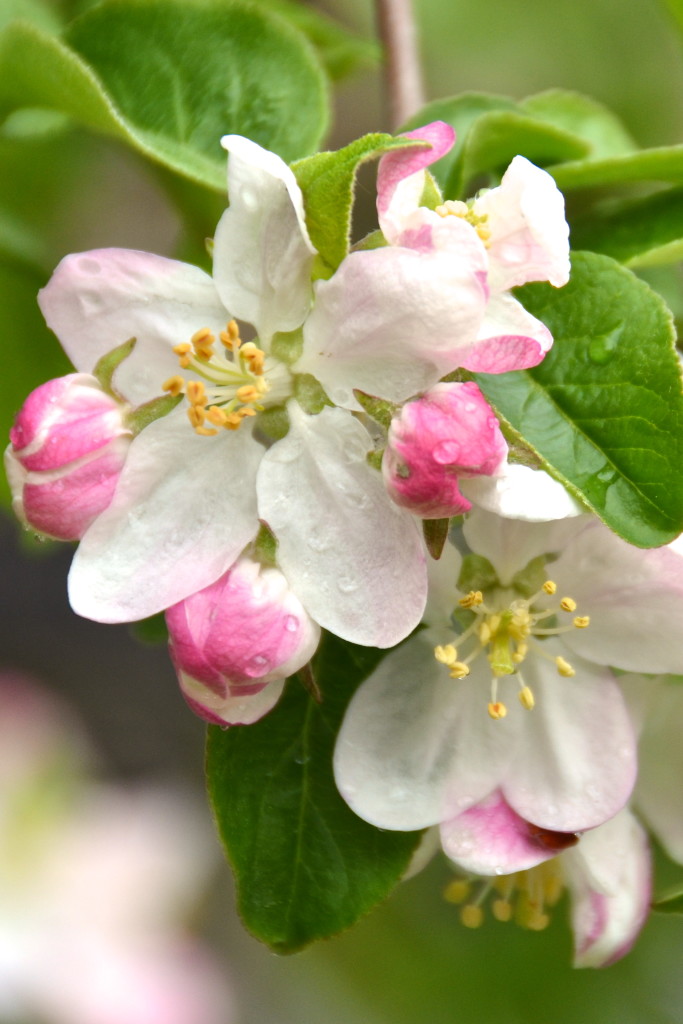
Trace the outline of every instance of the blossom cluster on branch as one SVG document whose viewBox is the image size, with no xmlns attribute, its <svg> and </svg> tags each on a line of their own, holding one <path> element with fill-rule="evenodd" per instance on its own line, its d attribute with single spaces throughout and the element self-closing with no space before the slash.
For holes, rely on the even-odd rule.
<svg viewBox="0 0 683 1024">
<path fill-rule="evenodd" d="M 292 674 L 306 678 L 323 629 L 352 644 L 392 650 L 355 692 L 338 737 L 334 770 L 340 793 L 359 817 L 384 830 L 437 829 L 443 850 L 460 872 L 464 923 L 478 924 L 491 891 L 495 916 L 542 928 L 564 884 L 571 888 L 578 964 L 606 964 L 627 950 L 645 917 L 651 893 L 646 835 L 628 805 L 638 778 L 638 733 L 649 725 L 635 694 L 647 692 L 655 705 L 667 686 L 649 677 L 683 672 L 683 647 L 675 641 L 683 603 L 680 545 L 637 549 L 611 532 L 578 497 L 548 475 L 481 391 L 488 376 L 538 367 L 554 345 L 551 331 L 511 291 L 533 281 L 561 289 L 571 278 L 563 197 L 548 173 L 516 155 L 498 183 L 469 201 L 444 200 L 428 168 L 454 146 L 453 129 L 437 121 L 411 132 L 380 158 L 377 187 L 379 233 L 353 247 L 337 267 L 327 268 L 314 244 L 307 195 L 284 160 L 242 136 L 227 135 L 229 203 L 212 239 L 213 276 L 191 265 L 141 252 L 105 249 L 65 257 L 40 295 L 40 307 L 77 371 L 36 389 L 17 416 L 6 461 L 17 513 L 34 531 L 79 543 L 68 580 L 73 610 L 99 622 L 129 622 L 165 611 L 173 660 L 187 704 L 210 723 L 229 726 L 253 724 L 273 708 Z M 651 787 L 636 806 L 680 858 L 662 803 L 678 797 Z"/>
</svg>

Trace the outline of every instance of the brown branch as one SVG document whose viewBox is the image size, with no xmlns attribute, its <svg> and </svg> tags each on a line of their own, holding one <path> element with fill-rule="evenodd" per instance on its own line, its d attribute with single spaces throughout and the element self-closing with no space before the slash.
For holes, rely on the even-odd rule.
<svg viewBox="0 0 683 1024">
<path fill-rule="evenodd" d="M 376 0 L 376 6 L 379 35 L 384 47 L 385 85 L 391 127 L 396 129 L 424 105 L 424 95 L 416 29 L 410 0 Z"/>
</svg>

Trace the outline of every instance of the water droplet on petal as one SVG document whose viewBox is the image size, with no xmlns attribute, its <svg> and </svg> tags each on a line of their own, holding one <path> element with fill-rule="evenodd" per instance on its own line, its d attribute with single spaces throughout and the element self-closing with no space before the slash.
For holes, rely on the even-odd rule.
<svg viewBox="0 0 683 1024">
<path fill-rule="evenodd" d="M 284 622 L 284 627 L 286 631 L 292 632 L 296 632 L 300 624 L 299 620 L 296 616 L 292 615 L 287 615 Z"/>
<path fill-rule="evenodd" d="M 342 576 L 337 579 L 337 587 L 341 592 L 346 594 L 354 592 L 358 587 L 357 581 L 348 576 Z"/>
</svg>

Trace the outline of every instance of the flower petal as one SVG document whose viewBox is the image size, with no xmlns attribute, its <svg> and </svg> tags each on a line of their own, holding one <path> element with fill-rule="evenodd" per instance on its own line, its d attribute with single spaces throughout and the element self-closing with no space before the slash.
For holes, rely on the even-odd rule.
<svg viewBox="0 0 683 1024">
<path fill-rule="evenodd" d="M 441 838 L 443 849 L 447 856 L 466 871 L 482 875 L 493 875 L 506 874 L 529 869 L 553 856 L 555 852 L 535 840 L 527 822 L 512 810 L 499 791 L 495 792 L 454 818 L 444 821 L 441 826 Z"/>
<path fill-rule="evenodd" d="M 377 179 L 377 208 L 380 227 L 389 244 L 395 244 L 403 228 L 406 218 L 419 206 L 425 183 L 424 169 L 447 153 L 455 143 L 455 133 L 451 126 L 441 121 L 436 121 L 404 134 L 404 138 L 422 140 L 431 144 L 431 148 L 410 147 L 403 150 L 394 150 L 382 157 L 379 163 Z"/>
<path fill-rule="evenodd" d="M 571 658 L 577 675 L 570 680 L 560 677 L 551 663 L 530 655 L 521 667 L 525 683 L 535 693 L 536 705 L 532 711 L 524 711 L 514 768 L 502 783 L 502 791 L 507 801 L 519 815 L 542 828 L 563 832 L 576 832 L 597 826 L 618 812 L 628 800 L 636 778 L 636 738 L 621 692 L 610 672 L 577 658 Z M 544 651 L 552 658 L 564 652 L 558 640 L 548 640 L 543 643 Z"/>
<path fill-rule="evenodd" d="M 485 286 L 469 260 L 434 252 L 419 252 L 409 248 L 390 247 L 349 254 L 331 280 L 317 282 L 316 303 L 304 327 L 304 351 L 294 370 L 312 373 L 322 383 L 334 404 L 359 409 L 352 390 L 356 388 L 392 401 L 403 401 L 435 384 L 443 375 L 460 365 L 475 341 L 484 312 Z"/>
<path fill-rule="evenodd" d="M 244 696 L 221 696 L 209 687 L 184 673 L 179 673 L 179 681 L 182 694 L 191 710 L 206 721 L 223 726 L 228 725 L 247 725 L 257 721 L 270 711 L 279 699 L 285 684 L 285 679 L 274 680 L 256 693 Z"/>
<path fill-rule="evenodd" d="M 576 517 L 583 514 L 584 510 L 562 485 L 543 470 L 534 470 L 521 464 L 506 462 L 494 476 L 480 476 L 460 479 L 460 488 L 464 496 L 480 508 L 503 517 L 537 523 Z"/>
<path fill-rule="evenodd" d="M 648 710 L 639 744 L 640 771 L 633 799 L 638 811 L 674 860 L 683 863 L 683 788 L 680 783 L 683 776 L 683 745 L 681 741 L 681 722 L 683 718 L 683 686 L 679 683 L 660 682 L 651 694 Z M 646 690 L 653 686 L 654 680 L 641 680 L 641 686 Z"/>
<path fill-rule="evenodd" d="M 598 967 L 610 965 L 629 951 L 647 917 L 651 895 L 651 862 L 646 835 L 634 817 L 626 810 L 582 838 L 579 846 L 562 855 L 563 865 L 567 873 L 572 893 L 572 923 L 575 935 L 575 967 Z"/>
<path fill-rule="evenodd" d="M 226 315 L 211 278 L 197 267 L 151 254 L 126 249 L 102 249 L 68 256 L 62 260 L 47 285 L 39 294 L 39 304 L 48 325 L 56 334 L 69 358 L 79 370 L 91 372 L 100 358 L 133 337 L 137 339 L 137 345 L 116 371 L 115 384 L 126 399 L 136 405 L 160 395 L 162 382 L 178 371 L 178 359 L 171 349 L 175 344 L 187 342 L 198 329 L 207 326 L 216 332 L 225 327 Z"/>
<path fill-rule="evenodd" d="M 255 325 L 262 341 L 267 341 L 275 331 L 292 331 L 303 322 L 311 302 L 311 267 L 315 252 L 306 227 L 302 194 L 292 171 L 277 155 L 238 135 L 227 135 L 220 142 L 230 155 L 228 162 L 228 187 L 230 206 L 221 217 L 214 238 L 214 276 L 221 299 L 236 317 Z"/>
<path fill-rule="evenodd" d="M 462 362 L 463 367 L 473 372 L 499 373 L 536 366 L 544 357 L 553 344 L 553 339 L 549 330 L 541 321 L 529 314 L 519 302 L 509 294 L 492 295 L 489 300 L 476 344 Z"/>
<path fill-rule="evenodd" d="M 502 585 L 509 585 L 516 573 L 523 569 L 534 559 L 542 555 L 548 555 L 563 550 L 569 539 L 584 528 L 586 520 L 578 517 L 545 522 L 531 523 L 515 518 L 503 518 L 490 512 L 475 508 L 467 517 L 463 529 L 468 544 L 475 553 L 485 556 L 493 564 Z M 535 475 L 533 479 L 526 474 L 519 474 L 516 467 L 509 466 L 524 483 L 528 480 L 532 488 L 530 492 L 532 501 L 537 488 L 536 476 L 540 471 L 528 470 Z M 541 490 L 545 493 L 545 481 L 541 481 Z"/>
<path fill-rule="evenodd" d="M 146 427 L 132 443 L 112 504 L 86 532 L 76 553 L 68 579 L 71 605 L 77 613 L 103 623 L 137 620 L 161 611 L 214 581 L 225 572 L 258 529 L 254 481 L 263 448 L 252 438 L 248 424 L 233 432 L 225 431 L 215 437 L 202 437 L 192 432 L 182 408 Z"/>
<path fill-rule="evenodd" d="M 475 201 L 474 210 L 477 215 L 489 217 L 486 226 L 492 232 L 489 244 L 490 272 L 489 278 L 492 290 L 501 291 L 533 281 L 548 281 L 558 288 L 569 280 L 569 229 L 565 219 L 564 198 L 550 175 L 521 156 L 515 156 L 504 175 L 500 186 L 485 193 Z"/>
<path fill-rule="evenodd" d="M 599 523 L 592 521 L 565 548 L 553 567 L 553 578 L 575 599 L 583 614 L 591 615 L 591 628 L 567 634 L 566 641 L 572 649 L 597 663 L 636 672 L 683 672 L 683 649 L 680 642 L 681 623 L 683 619 L 683 553 L 671 546 L 645 550 L 630 545 Z"/>
<path fill-rule="evenodd" d="M 385 648 L 398 643 L 419 623 L 426 601 L 426 567 L 422 539 L 415 518 L 389 501 L 380 474 L 368 465 L 365 457 L 371 445 L 369 435 L 357 420 L 343 410 L 326 408 L 317 416 L 306 416 L 295 402 L 290 402 L 290 433 L 266 452 L 258 476 L 259 514 L 266 520 L 278 539 L 278 562 L 299 599 L 319 625 L 352 642 Z"/>
</svg>

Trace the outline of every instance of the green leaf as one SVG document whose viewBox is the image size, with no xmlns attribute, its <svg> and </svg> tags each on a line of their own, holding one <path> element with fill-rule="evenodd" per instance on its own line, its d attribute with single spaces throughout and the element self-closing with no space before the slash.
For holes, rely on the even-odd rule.
<svg viewBox="0 0 683 1024">
<path fill-rule="evenodd" d="M 219 830 L 236 877 L 239 910 L 248 929 L 277 952 L 293 952 L 316 940 L 347 928 L 386 896 L 404 873 L 421 834 L 381 831 L 357 818 L 337 793 L 332 772 L 332 753 L 341 718 L 352 692 L 383 656 L 381 651 L 356 647 L 327 634 L 314 664 L 314 674 L 323 693 L 322 705 L 315 704 L 295 677 L 290 680 L 281 703 L 258 723 L 224 729 L 209 727 L 207 758 L 208 787 Z"/>
<path fill-rule="evenodd" d="M 673 887 L 665 893 L 655 899 L 651 905 L 652 909 L 658 912 L 677 915 L 683 914 L 683 884 L 679 884 Z"/>
<path fill-rule="evenodd" d="M 587 143 L 592 159 L 632 152 L 637 149 L 637 145 L 615 114 L 596 100 L 573 91 L 558 89 L 551 89 L 524 99 L 519 106 L 522 111 L 540 120 L 545 121 L 572 134 Z"/>
<path fill-rule="evenodd" d="M 294 164 L 293 169 L 304 196 L 307 226 L 313 243 L 329 271 L 333 272 L 346 256 L 349 246 L 354 183 L 358 167 L 366 161 L 380 156 L 394 149 L 404 149 L 408 147 L 427 148 L 428 144 L 415 140 L 408 140 L 381 133 L 371 133 L 338 150 L 320 153 Z"/>
<path fill-rule="evenodd" d="M 660 181 L 678 184 L 683 183 L 683 145 L 659 147 L 602 159 L 587 159 L 561 163 L 547 167 L 561 190 L 625 184 L 642 181 Z"/>
<path fill-rule="evenodd" d="M 570 283 L 559 291 L 546 284 L 531 284 L 518 293 L 526 308 L 548 326 L 556 341 L 541 365 L 527 371 L 498 375 L 476 374 L 478 385 L 511 429 L 536 451 L 545 467 L 620 536 L 639 547 L 657 546 L 671 541 L 683 528 L 683 406 L 680 371 L 675 349 L 672 317 L 662 300 L 630 272 L 605 256 L 580 252 L 573 257 Z"/>
<path fill-rule="evenodd" d="M 238 3 L 215 0 L 197 0 L 188 6 L 180 0 L 106 0 L 72 22 L 63 42 L 27 22 L 13 22 L 0 36 L 0 110 L 4 113 L 25 106 L 56 108 L 89 127 L 124 140 L 146 156 L 203 185 L 222 191 L 225 186 L 225 156 L 219 145 L 221 135 L 232 132 L 246 135 L 290 161 L 316 148 L 327 126 L 327 88 L 320 64 L 306 39 L 275 14 Z"/>
<path fill-rule="evenodd" d="M 350 32 L 335 21 L 320 12 L 290 0 L 259 0 L 266 6 L 275 11 L 288 21 L 306 36 L 315 48 L 328 74 L 333 81 L 338 81 L 362 69 L 376 66 L 381 60 L 381 49 L 375 41 L 361 38 Z"/>
<path fill-rule="evenodd" d="M 604 253 L 630 267 L 652 266 L 675 262 L 683 258 L 683 187 L 658 192 L 653 195 L 619 202 L 604 210 L 596 208 L 583 218 L 572 222 L 572 243 L 578 248 Z"/>
</svg>

